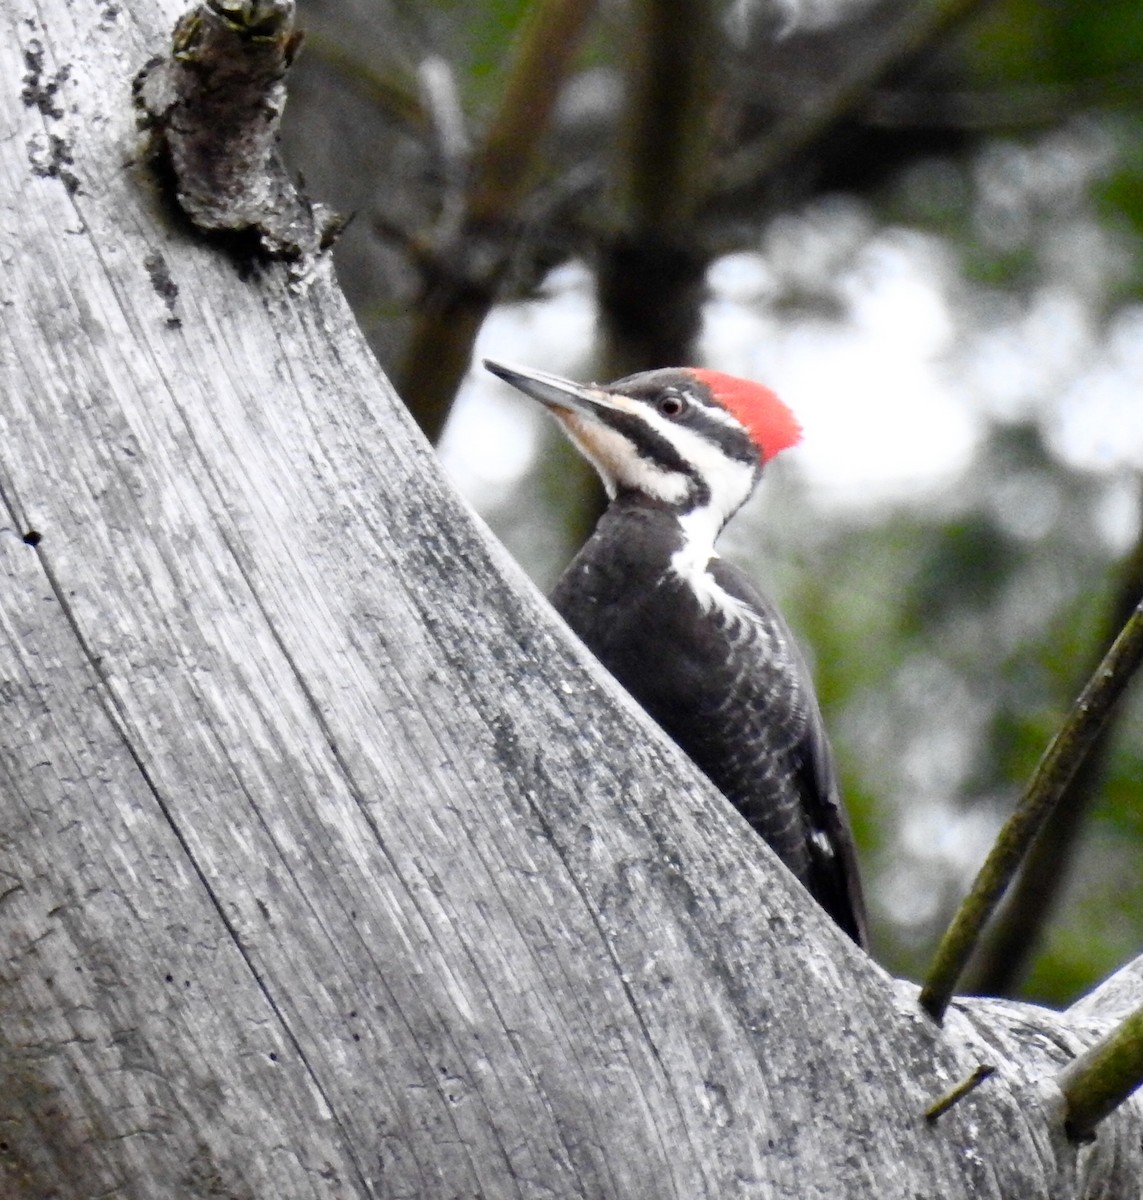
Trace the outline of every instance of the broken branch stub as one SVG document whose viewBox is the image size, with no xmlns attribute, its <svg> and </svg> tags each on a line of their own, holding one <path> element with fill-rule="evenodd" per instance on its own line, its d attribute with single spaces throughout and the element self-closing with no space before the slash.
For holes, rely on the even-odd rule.
<svg viewBox="0 0 1143 1200">
<path fill-rule="evenodd" d="M 169 167 L 176 202 L 195 227 L 210 234 L 235 235 L 234 250 L 300 265 L 295 277 L 304 277 L 314 259 L 332 244 L 343 222 L 327 207 L 309 201 L 292 183 L 279 151 L 278 134 L 286 99 L 285 78 L 303 36 L 294 27 L 294 0 L 207 0 L 188 11 L 176 24 L 169 53 L 150 61 L 135 78 L 135 101 L 153 138 L 155 154 Z"/>
</svg>

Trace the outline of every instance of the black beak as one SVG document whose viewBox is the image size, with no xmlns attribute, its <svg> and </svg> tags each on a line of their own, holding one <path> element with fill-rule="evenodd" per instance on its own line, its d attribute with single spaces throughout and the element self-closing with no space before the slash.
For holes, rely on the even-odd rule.
<svg viewBox="0 0 1143 1200">
<path fill-rule="evenodd" d="M 615 410 L 618 406 L 606 390 L 594 385 L 583 385 L 542 371 L 514 366 L 485 359 L 483 365 L 491 372 L 526 395 L 552 409 L 567 412 L 578 412 L 596 416 L 602 409 Z"/>
</svg>

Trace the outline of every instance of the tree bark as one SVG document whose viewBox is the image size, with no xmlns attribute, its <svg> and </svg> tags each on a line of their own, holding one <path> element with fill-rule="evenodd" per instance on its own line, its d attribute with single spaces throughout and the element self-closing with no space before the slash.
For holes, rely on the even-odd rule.
<svg viewBox="0 0 1143 1200">
<path fill-rule="evenodd" d="M 4 135 L 0 140 L 0 860 L 0 1194 L 6 1197 L 730 1197 L 1067 1197 L 1138 1192 L 1141 1106 L 1127 1104 L 1081 1149 L 1066 1142 L 1052 1075 L 1112 1020 L 1143 967 L 1069 1014 L 989 1001 L 957 1004 L 939 1029 L 917 1009 L 914 987 L 891 980 L 831 925 L 761 843 L 591 661 L 441 477 L 429 450 L 376 368 L 324 264 L 302 292 L 279 263 L 245 272 L 174 219 L 142 157 L 129 94 L 133 73 L 168 46 L 177 4 L 0 0 Z M 986 1059 L 1000 1070 L 935 1124 L 922 1119 L 927 1104 Z"/>
</svg>

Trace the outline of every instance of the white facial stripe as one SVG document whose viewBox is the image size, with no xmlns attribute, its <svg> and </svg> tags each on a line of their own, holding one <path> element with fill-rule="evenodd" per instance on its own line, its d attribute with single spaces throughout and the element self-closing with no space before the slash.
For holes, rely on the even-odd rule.
<svg viewBox="0 0 1143 1200">
<path fill-rule="evenodd" d="M 698 507 L 677 518 L 684 535 L 684 548 L 676 554 L 681 564 L 687 564 L 692 571 L 703 571 L 714 554 L 714 543 L 722 527 L 710 506 Z"/>
<path fill-rule="evenodd" d="M 717 557 L 713 549 L 713 543 L 721 526 L 712 529 L 710 508 L 694 509 L 678 519 L 684 538 L 682 547 L 671 556 L 671 569 L 690 586 L 704 612 L 709 612 L 716 608 L 721 609 L 728 621 L 736 621 L 746 611 L 744 606 L 722 588 L 708 570 L 711 559 Z"/>
<path fill-rule="evenodd" d="M 728 427 L 741 431 L 746 432 L 744 426 L 735 416 L 725 409 L 717 405 L 706 405 L 695 399 L 694 403 L 701 405 L 704 415 L 711 419 Z"/>
<path fill-rule="evenodd" d="M 755 485 L 757 472 L 753 465 L 727 456 L 713 443 L 691 430 L 661 421 L 663 436 L 671 441 L 683 458 L 694 465 L 698 473 L 707 483 L 710 489 L 710 501 L 706 507 L 710 510 L 710 520 L 716 524 L 710 541 L 750 495 Z"/>
<path fill-rule="evenodd" d="M 716 445 L 692 430 L 677 424 L 641 402 L 618 394 L 609 396 L 609 403 L 615 408 L 635 415 L 678 451 L 680 457 L 695 466 L 697 473 L 711 485 L 713 508 L 723 513 L 723 522 L 746 501 L 755 484 L 755 467 L 730 458 Z M 720 409 L 704 406 L 704 413 L 734 428 L 743 428 L 733 416 Z"/>
<path fill-rule="evenodd" d="M 683 545 L 671 558 L 672 569 L 690 585 L 704 611 L 720 608 L 729 620 L 736 620 L 741 614 L 742 606 L 721 588 L 706 568 L 715 556 L 714 543 L 729 518 L 751 494 L 756 480 L 756 471 L 751 465 L 725 456 L 714 446 L 689 430 L 672 427 L 674 441 L 684 455 L 694 461 L 710 486 L 710 500 L 706 505 L 698 506 L 677 518 L 683 534 Z"/>
</svg>

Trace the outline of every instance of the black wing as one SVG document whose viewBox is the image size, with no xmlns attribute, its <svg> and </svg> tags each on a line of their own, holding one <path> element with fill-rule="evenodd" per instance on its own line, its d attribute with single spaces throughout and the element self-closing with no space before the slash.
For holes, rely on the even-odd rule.
<svg viewBox="0 0 1143 1200">
<path fill-rule="evenodd" d="M 716 559 L 708 568 L 716 583 L 743 608 L 742 625 L 737 632 L 738 657 L 755 682 L 740 679 L 732 685 L 741 705 L 752 711 L 739 762 L 733 763 L 733 780 L 727 785 L 741 797 L 728 793 L 763 836 L 767 836 L 764 813 L 754 811 L 771 803 L 765 795 L 775 770 L 768 760 L 781 762 L 780 805 L 786 821 L 794 824 L 802 846 L 794 872 L 833 918 L 860 946 L 867 946 L 865 909 L 852 832 L 839 793 L 833 759 L 808 668 L 795 639 L 779 612 L 739 569 Z"/>
<path fill-rule="evenodd" d="M 808 670 L 793 637 L 777 611 L 738 570 L 714 559 L 698 590 L 666 566 L 681 543 L 678 522 L 659 511 L 612 507 L 555 589 L 552 602 L 571 627 L 620 682 L 736 807 L 840 926 L 860 945 L 866 945 L 864 911 L 852 837 L 838 796 L 831 756 Z"/>
</svg>

